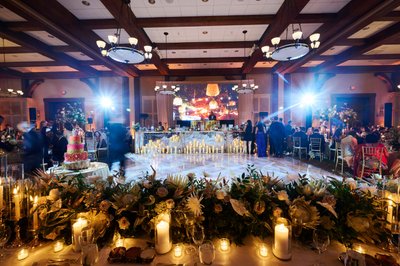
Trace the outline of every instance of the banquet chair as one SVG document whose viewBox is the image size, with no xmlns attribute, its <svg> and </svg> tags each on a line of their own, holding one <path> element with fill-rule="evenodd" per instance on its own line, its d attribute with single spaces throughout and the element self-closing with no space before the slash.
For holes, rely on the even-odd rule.
<svg viewBox="0 0 400 266">
<path fill-rule="evenodd" d="M 293 137 L 293 152 L 292 156 L 294 157 L 296 151 L 297 149 L 299 156 L 300 161 L 301 159 L 301 154 L 303 150 L 307 155 L 307 149 L 306 147 L 302 147 L 301 144 L 301 138 L 299 137 Z"/>
<path fill-rule="evenodd" d="M 92 161 L 97 161 L 97 154 L 96 147 L 96 143 L 94 138 L 86 138 L 86 144 L 88 155 L 88 156 L 91 160 Z"/>
<path fill-rule="evenodd" d="M 382 160 L 384 149 L 383 147 L 362 146 L 362 156 L 361 169 L 361 173 L 360 178 L 362 178 L 363 177 L 365 173 L 379 173 L 380 176 L 382 176 Z"/>
<path fill-rule="evenodd" d="M 343 150 L 339 142 L 335 142 L 335 172 L 337 168 L 340 163 L 341 168 L 341 172 L 340 172 L 343 176 L 344 163 Z"/>
<path fill-rule="evenodd" d="M 309 151 L 316 154 L 320 159 L 321 163 L 323 159 L 323 155 L 321 145 L 321 139 L 319 138 L 310 138 Z M 311 157 L 310 158 L 311 160 Z"/>
</svg>

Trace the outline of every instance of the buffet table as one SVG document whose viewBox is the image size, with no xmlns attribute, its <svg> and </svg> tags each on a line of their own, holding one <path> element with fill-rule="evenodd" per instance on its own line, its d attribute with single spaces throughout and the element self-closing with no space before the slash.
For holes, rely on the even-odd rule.
<svg viewBox="0 0 400 266">
<path fill-rule="evenodd" d="M 261 257 L 258 253 L 257 247 L 259 240 L 254 238 L 249 238 L 246 242 L 244 246 L 240 246 L 231 245 L 230 250 L 226 252 L 220 251 L 218 247 L 218 241 L 213 241 L 216 248 L 215 259 L 212 265 L 236 265 L 240 266 L 245 265 L 312 265 L 318 261 L 330 266 L 338 266 L 343 265 L 338 259 L 339 254 L 345 251 L 344 246 L 336 242 L 333 243 L 329 246 L 327 251 L 320 255 L 309 247 L 294 243 L 292 259 L 289 261 L 282 261 L 275 258 L 271 251 L 271 239 L 267 239 L 268 253 L 267 257 Z M 53 250 L 53 244 L 47 244 L 30 251 L 29 256 L 25 259 L 21 261 L 17 261 L 17 251 L 11 252 L 7 258 L 4 265 L 38 266 L 53 265 L 55 266 L 80 265 L 80 253 L 73 252 L 71 246 L 67 246 L 61 251 L 56 254 Z M 173 250 L 164 255 L 157 255 L 152 263 L 146 265 L 172 266 L 175 265 L 204 265 L 199 262 L 198 256 L 184 253 L 181 258 L 175 258 Z M 99 251 L 99 257 L 98 262 L 94 265 L 141 265 L 139 264 L 123 264 L 117 263 L 113 264 L 109 264 L 107 260 L 111 247 L 105 247 Z M 128 249 L 131 245 L 139 246 L 143 245 L 144 241 L 135 239 L 128 241 L 126 238 L 125 245 Z M 68 261 L 61 262 L 56 262 L 57 259 L 64 259 Z"/>
<path fill-rule="evenodd" d="M 53 167 L 51 168 L 47 171 L 48 173 L 53 172 L 57 175 L 72 176 L 76 175 L 81 174 L 85 177 L 94 176 L 99 176 L 105 179 L 109 176 L 110 173 L 108 165 L 106 163 L 96 162 L 91 162 L 89 168 L 80 170 L 74 170 L 76 171 L 66 169 L 61 166 L 57 167 Z"/>
</svg>

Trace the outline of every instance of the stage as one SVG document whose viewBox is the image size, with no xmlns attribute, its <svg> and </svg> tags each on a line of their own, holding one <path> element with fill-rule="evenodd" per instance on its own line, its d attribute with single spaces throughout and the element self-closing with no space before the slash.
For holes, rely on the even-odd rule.
<svg viewBox="0 0 400 266">
<path fill-rule="evenodd" d="M 204 172 L 209 177 L 214 179 L 220 176 L 231 178 L 241 175 L 246 169 L 249 164 L 262 171 L 262 173 L 272 173 L 284 180 L 293 179 L 298 178 L 298 173 L 303 174 L 307 174 L 311 177 L 318 178 L 322 178 L 328 176 L 342 178 L 327 171 L 311 165 L 307 163 L 309 161 L 300 161 L 291 157 L 279 158 L 268 157 L 266 158 L 259 158 L 255 155 L 239 154 L 217 153 L 215 154 L 157 154 L 153 155 L 149 154 L 128 154 L 126 162 L 126 173 L 127 181 L 131 181 L 144 176 L 146 172 L 152 173 L 151 165 L 157 172 L 157 179 L 163 179 L 170 174 L 183 174 L 194 173 L 198 177 L 204 176 Z"/>
</svg>

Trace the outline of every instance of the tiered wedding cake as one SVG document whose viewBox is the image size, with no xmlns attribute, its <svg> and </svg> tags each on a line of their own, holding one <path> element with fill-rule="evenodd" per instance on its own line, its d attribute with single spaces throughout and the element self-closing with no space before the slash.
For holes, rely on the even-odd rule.
<svg viewBox="0 0 400 266">
<path fill-rule="evenodd" d="M 90 164 L 90 160 L 88 160 L 88 154 L 84 149 L 84 143 L 82 143 L 83 132 L 79 132 L 83 130 L 75 129 L 74 129 L 71 136 L 69 136 L 68 140 L 67 151 L 64 155 L 64 165 L 66 169 L 72 170 L 76 170 L 88 168 Z"/>
</svg>

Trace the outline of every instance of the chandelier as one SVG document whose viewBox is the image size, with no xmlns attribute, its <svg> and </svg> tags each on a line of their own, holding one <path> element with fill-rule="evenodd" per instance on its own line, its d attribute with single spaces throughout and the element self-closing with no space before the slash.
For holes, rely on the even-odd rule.
<svg viewBox="0 0 400 266">
<path fill-rule="evenodd" d="M 154 89 L 156 93 L 167 95 L 170 95 L 174 94 L 180 90 L 180 87 L 175 82 L 167 81 L 156 81 L 156 85 Z"/>
<path fill-rule="evenodd" d="M 254 80 L 250 79 L 246 79 L 248 80 L 240 80 L 239 83 L 234 85 L 232 89 L 233 90 L 240 94 L 253 93 L 254 91 L 258 89 L 258 85 L 255 85 Z"/>
<path fill-rule="evenodd" d="M 319 33 L 315 33 L 309 36 L 310 42 L 310 47 L 307 43 L 301 42 L 301 39 L 303 34 L 300 23 L 296 28 L 294 23 L 292 26 L 292 37 L 295 42 L 279 46 L 280 41 L 281 41 L 280 37 L 275 37 L 270 40 L 275 50 L 270 51 L 270 47 L 266 45 L 261 48 L 263 55 L 268 59 L 272 59 L 278 61 L 289 61 L 298 59 L 304 56 L 309 53 L 310 49 L 317 49 L 320 45 L 320 40 L 319 42 L 320 35 Z M 286 41 L 288 38 L 289 26 L 286 30 Z"/>
<path fill-rule="evenodd" d="M 14 97 L 23 96 L 23 94 L 24 94 L 22 90 L 14 90 L 12 87 L 11 89 L 9 83 L 8 79 L 5 79 L 4 88 L 0 88 L 0 97 Z M 5 41 L 4 37 L 3 39 L 2 37 L 2 48 L 4 49 L 3 58 L 3 62 L 5 65 L 6 61 L 5 42 Z"/>
<path fill-rule="evenodd" d="M 173 105 L 176 106 L 181 106 L 183 103 L 183 101 L 181 97 L 177 96 L 173 99 Z"/>
<path fill-rule="evenodd" d="M 101 52 L 102 56 L 107 56 L 114 60 L 118 62 L 129 64 L 135 64 L 143 62 L 145 59 L 149 61 L 152 57 L 152 46 L 148 45 L 144 45 L 144 52 L 138 49 L 137 50 L 138 39 L 133 37 L 129 37 L 128 40 L 130 46 L 122 46 L 120 43 L 120 39 L 122 27 L 120 26 L 114 35 L 108 35 L 108 40 L 110 44 L 110 48 L 106 48 L 107 44 L 102 40 L 97 40 L 96 43 Z M 122 13 L 124 6 L 128 9 L 128 20 L 131 21 L 129 14 L 131 14 L 130 0 L 121 0 L 121 4 L 120 17 Z"/>
</svg>

